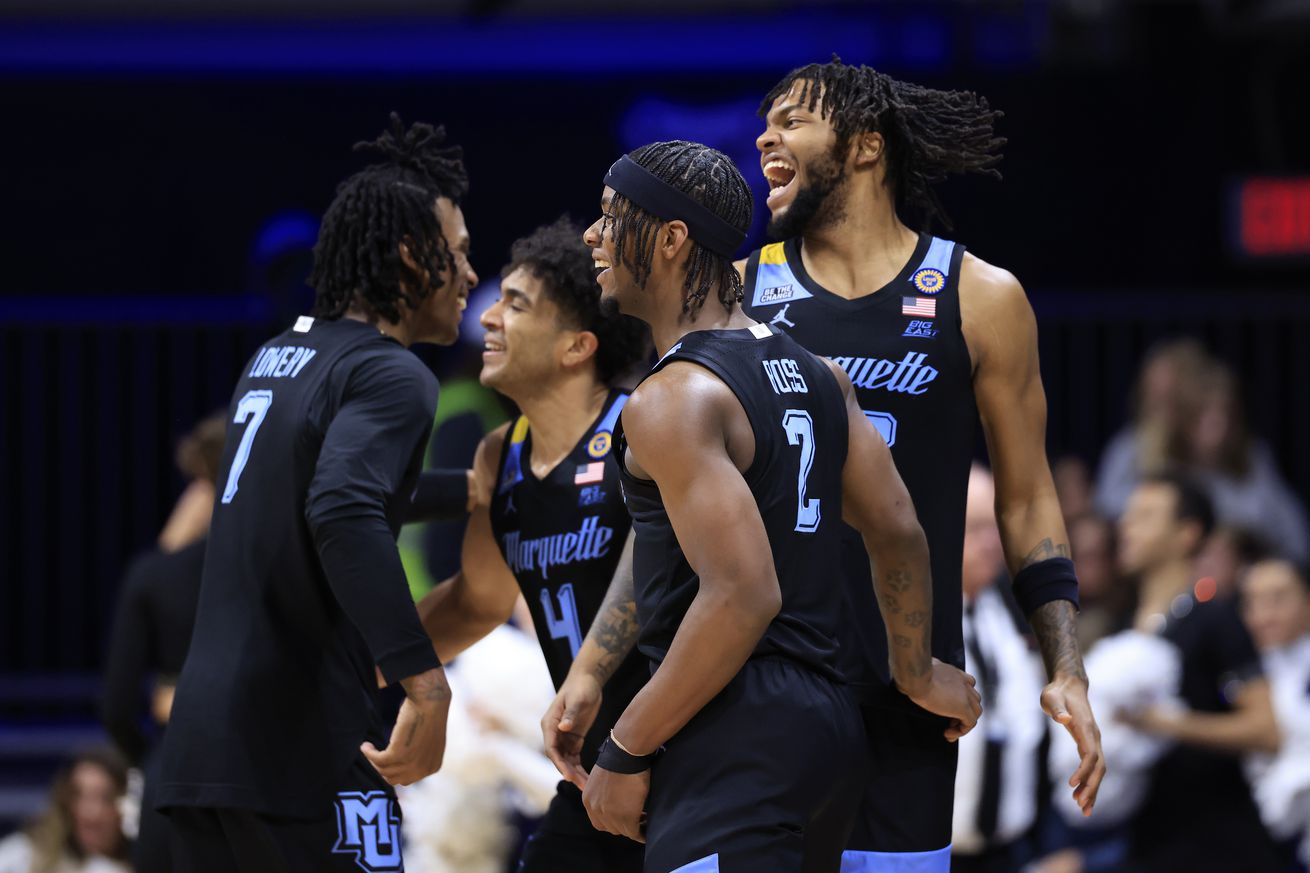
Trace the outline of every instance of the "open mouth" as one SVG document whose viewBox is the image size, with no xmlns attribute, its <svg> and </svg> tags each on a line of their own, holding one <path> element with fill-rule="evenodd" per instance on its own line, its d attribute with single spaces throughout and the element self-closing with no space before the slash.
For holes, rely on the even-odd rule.
<svg viewBox="0 0 1310 873">
<path fill-rule="evenodd" d="M 796 168 L 783 159 L 775 158 L 766 163 L 763 168 L 763 174 L 770 187 L 767 200 L 771 203 L 781 197 L 792 188 L 797 175 Z"/>
<path fill-rule="evenodd" d="M 599 280 L 600 276 L 606 272 L 612 267 L 612 263 L 608 260 L 603 258 L 594 257 L 593 261 L 594 273 L 594 278 Z"/>
<path fill-rule="evenodd" d="M 503 354 L 506 348 L 504 343 L 487 336 L 484 340 L 484 345 L 483 356 L 485 357 Z"/>
</svg>

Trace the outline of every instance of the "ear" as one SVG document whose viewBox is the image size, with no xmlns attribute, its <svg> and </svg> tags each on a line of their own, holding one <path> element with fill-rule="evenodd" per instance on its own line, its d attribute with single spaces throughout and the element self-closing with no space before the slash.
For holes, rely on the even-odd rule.
<svg viewBox="0 0 1310 873">
<path fill-rule="evenodd" d="M 413 272 L 419 272 L 419 267 L 411 252 L 408 239 L 402 239 L 398 246 L 399 255 L 402 261 L 409 270 Z"/>
<path fill-rule="evenodd" d="M 855 168 L 862 168 L 874 166 L 881 160 L 885 152 L 885 140 L 882 134 L 877 132 L 869 132 L 857 136 L 853 143 Z"/>
<path fill-rule="evenodd" d="M 577 366 L 589 360 L 596 354 L 599 344 L 597 336 L 591 331 L 584 330 L 572 333 L 572 340 L 564 351 L 563 364 L 567 367 Z"/>
<path fill-rule="evenodd" d="M 689 230 L 683 221 L 675 219 L 665 223 L 659 232 L 656 243 L 659 254 L 666 260 L 672 260 L 677 258 L 680 252 L 689 247 Z"/>
</svg>

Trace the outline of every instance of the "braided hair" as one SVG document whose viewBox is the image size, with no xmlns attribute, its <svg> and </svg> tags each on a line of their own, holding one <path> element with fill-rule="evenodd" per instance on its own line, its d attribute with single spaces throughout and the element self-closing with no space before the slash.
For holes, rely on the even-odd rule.
<svg viewBox="0 0 1310 873">
<path fill-rule="evenodd" d="M 406 129 L 397 113 L 390 114 L 390 127 L 374 141 L 355 143 L 354 151 L 374 154 L 382 158 L 343 181 L 323 219 L 314 253 L 314 264 L 309 283 L 317 290 L 313 314 L 324 319 L 338 319 L 356 302 L 372 314 L 396 323 L 401 320 L 400 302 L 413 309 L 432 292 L 441 275 L 454 268 L 454 258 L 435 212 L 435 201 L 442 196 L 458 204 L 467 191 L 468 183 L 460 146 L 444 146 L 445 128 L 417 122 Z M 407 266 L 399 253 L 403 243 L 418 269 Z"/>
<path fill-rule="evenodd" d="M 979 173 L 999 180 L 1000 150 L 1007 140 L 994 135 L 994 124 L 1003 113 L 991 109 L 986 99 L 967 91 L 942 91 L 896 80 L 869 67 L 844 65 L 836 54 L 829 63 L 808 65 L 793 70 L 765 96 L 758 113 L 763 117 L 777 98 L 789 93 L 796 83 L 802 83 L 799 101 L 829 120 L 838 136 L 834 154 L 844 154 L 853 136 L 868 132 L 880 132 L 886 140 L 887 177 L 899 212 L 930 223 L 936 218 L 949 228 L 949 221 L 933 188 L 950 174 Z"/>
<path fill-rule="evenodd" d="M 628 157 L 660 179 L 709 209 L 732 226 L 745 233 L 750 227 L 753 206 L 750 189 L 735 164 L 723 153 L 699 143 L 676 140 L 650 144 L 634 150 Z M 613 230 L 617 258 L 632 272 L 639 287 L 644 287 L 652 268 L 657 230 L 664 222 L 616 192 L 612 198 Z M 742 281 L 730 258 L 713 252 L 691 239 L 691 246 L 684 286 L 683 312 L 690 314 L 701 308 L 710 290 L 717 287 L 720 302 L 728 311 L 743 298 Z"/>
<path fill-rule="evenodd" d="M 582 230 L 564 215 L 553 223 L 543 226 L 512 244 L 509 264 L 502 271 L 502 279 L 521 266 L 542 282 L 544 293 L 559 310 L 561 323 L 570 329 L 591 331 L 597 337 L 598 347 L 594 357 L 598 380 L 608 385 L 649 353 L 648 330 L 641 321 L 600 306 L 599 290 L 595 280 L 591 250 L 582 241 Z"/>
</svg>

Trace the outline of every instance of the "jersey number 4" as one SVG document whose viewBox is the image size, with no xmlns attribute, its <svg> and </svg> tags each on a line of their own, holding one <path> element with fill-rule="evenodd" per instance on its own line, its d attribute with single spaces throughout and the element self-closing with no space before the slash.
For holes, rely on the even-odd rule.
<svg viewBox="0 0 1310 873">
<path fill-rule="evenodd" d="M 272 403 L 272 390 L 251 390 L 242 397 L 237 406 L 234 423 L 239 424 L 248 424 L 243 434 L 232 463 L 221 499 L 222 504 L 231 503 L 238 490 L 239 479 L 248 461 L 254 438 Z"/>
<path fill-rule="evenodd" d="M 539 592 L 548 631 L 553 639 L 568 639 L 572 657 L 576 657 L 582 642 L 582 635 L 572 583 L 561 585 L 557 593 L 560 608 L 557 615 L 549 590 L 543 589 Z"/>
<path fill-rule="evenodd" d="M 794 531 L 802 533 L 813 533 L 818 529 L 821 518 L 821 507 L 819 498 L 807 499 L 806 495 L 807 481 L 813 466 L 815 455 L 813 420 L 807 410 L 789 409 L 784 412 L 782 426 L 787 435 L 789 444 L 800 447 L 800 460 L 797 485 L 798 496 L 797 519 Z"/>
</svg>

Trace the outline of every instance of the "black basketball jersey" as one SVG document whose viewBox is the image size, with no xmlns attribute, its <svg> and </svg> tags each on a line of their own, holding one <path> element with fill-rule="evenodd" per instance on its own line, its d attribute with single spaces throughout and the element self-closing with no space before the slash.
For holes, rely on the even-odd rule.
<svg viewBox="0 0 1310 873">
<path fill-rule="evenodd" d="M 290 330 L 262 345 L 246 367 L 233 395 L 193 634 L 166 735 L 160 804 L 243 808 L 280 815 L 321 815 L 331 808 L 338 780 L 349 770 L 365 738 L 381 746 L 385 736 L 377 708 L 376 663 L 386 673 L 398 663 L 437 665 L 409 594 L 393 543 L 417 477 L 436 404 L 437 381 L 417 357 L 373 326 L 353 320 L 328 321 L 304 317 Z M 346 551 L 349 572 L 324 571 L 324 547 L 314 539 L 329 529 L 351 538 Z M 394 570 L 355 546 L 379 544 L 394 554 Z"/>
<path fill-rule="evenodd" d="M 757 502 L 765 526 L 782 595 L 782 609 L 772 621 L 751 657 L 783 656 L 838 680 L 837 645 L 845 600 L 840 580 L 838 541 L 842 509 L 841 483 L 849 432 L 842 390 L 827 365 L 781 333 L 762 323 L 749 329 L 698 331 L 687 334 L 657 364 L 652 374 L 678 360 L 703 366 L 729 386 L 745 411 L 755 435 L 755 457 L 743 476 Z M 654 662 L 662 661 L 684 616 L 699 588 L 699 579 L 682 552 L 655 482 L 634 477 L 622 464 L 627 445 L 620 435 L 620 462 L 624 492 L 635 530 L 634 578 L 641 651 Z"/>
<path fill-rule="evenodd" d="M 876 292 L 849 301 L 822 288 L 805 272 L 798 239 L 768 245 L 750 255 L 746 268 L 745 308 L 753 317 L 781 329 L 812 352 L 830 358 L 847 372 L 856 390 L 861 408 L 885 439 L 910 494 L 930 548 L 933 585 L 933 655 L 963 668 L 961 567 L 967 482 L 973 455 L 976 412 L 972 382 L 972 365 L 961 327 L 958 285 L 964 246 L 922 233 L 915 251 L 898 276 Z M 847 526 L 843 540 L 843 562 L 859 627 L 859 644 L 867 656 L 853 679 L 882 699 L 890 685 L 886 636 L 872 588 L 867 554 L 859 534 Z"/>
<path fill-rule="evenodd" d="M 577 653 L 602 604 L 630 532 L 631 521 L 623 502 L 611 446 L 615 427 L 628 394 L 612 390 L 599 418 L 574 448 L 543 480 L 536 477 L 530 468 L 531 430 L 527 417 L 521 416 L 513 423 L 502 451 L 498 481 L 489 512 L 494 536 L 530 608 L 539 642 L 556 689 L 563 683 Z M 591 768 L 601 742 L 650 674 L 645 662 L 634 650 L 619 666 L 604 688 L 601 709 L 582 749 L 583 766 Z"/>
</svg>

